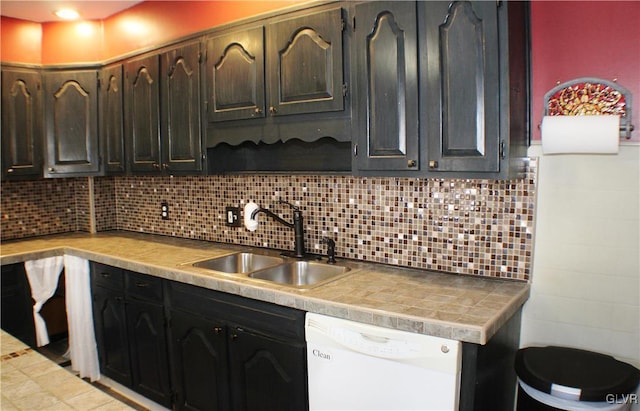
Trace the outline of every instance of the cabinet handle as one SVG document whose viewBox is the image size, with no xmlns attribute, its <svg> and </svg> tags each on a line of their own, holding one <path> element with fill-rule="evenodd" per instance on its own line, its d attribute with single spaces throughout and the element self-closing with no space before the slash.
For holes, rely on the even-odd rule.
<svg viewBox="0 0 640 411">
<path fill-rule="evenodd" d="M 153 163 L 152 167 L 155 169 L 159 169 L 160 167 L 160 165 L 156 163 Z"/>
<path fill-rule="evenodd" d="M 277 109 L 276 107 L 272 106 L 270 106 L 269 111 L 272 114 L 276 114 L 278 110 Z"/>
<path fill-rule="evenodd" d="M 438 162 L 433 160 L 430 160 L 429 163 L 429 168 L 432 169 L 437 169 L 438 167 Z"/>
<path fill-rule="evenodd" d="M 149 287 L 149 283 L 140 282 L 136 282 L 136 286 L 140 288 L 147 288 Z"/>
<path fill-rule="evenodd" d="M 220 334 L 222 332 L 222 328 L 220 327 L 214 327 L 214 329 L 213 329 L 215 333 L 216 334 Z"/>
<path fill-rule="evenodd" d="M 168 170 L 170 167 L 168 164 L 164 163 L 163 163 L 162 167 L 164 170 Z"/>
<path fill-rule="evenodd" d="M 13 173 L 14 171 L 14 169 L 13 168 L 9 168 L 8 170 L 7 168 L 7 173 Z"/>
<path fill-rule="evenodd" d="M 111 277 L 111 273 L 107 273 L 103 272 L 102 274 L 101 272 L 101 276 L 104 278 L 109 278 Z"/>
<path fill-rule="evenodd" d="M 407 164 L 409 168 L 413 168 L 417 166 L 417 164 L 416 160 L 408 160 L 408 164 Z"/>
<path fill-rule="evenodd" d="M 231 340 L 235 340 L 234 341 L 238 339 L 238 335 L 234 333 L 235 334 L 232 334 L 231 338 L 233 339 Z"/>
</svg>

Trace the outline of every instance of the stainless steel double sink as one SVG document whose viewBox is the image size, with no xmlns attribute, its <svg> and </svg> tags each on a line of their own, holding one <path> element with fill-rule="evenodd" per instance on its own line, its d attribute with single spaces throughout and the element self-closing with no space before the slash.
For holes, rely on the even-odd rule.
<svg viewBox="0 0 640 411">
<path fill-rule="evenodd" d="M 348 267 L 341 265 L 331 265 L 323 262 L 300 260 L 293 261 L 279 257 L 247 252 L 240 252 L 233 254 L 204 260 L 191 264 L 195 267 L 221 273 L 240 275 L 257 280 L 281 284 L 302 289 L 313 288 L 344 276 L 352 270 Z"/>
</svg>

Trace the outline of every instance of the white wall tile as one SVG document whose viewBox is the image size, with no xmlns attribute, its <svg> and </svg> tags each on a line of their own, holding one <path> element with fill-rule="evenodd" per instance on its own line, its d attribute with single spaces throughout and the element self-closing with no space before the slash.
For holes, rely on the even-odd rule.
<svg viewBox="0 0 640 411">
<path fill-rule="evenodd" d="M 568 155 L 544 156 L 539 145 L 530 147 L 529 156 L 539 158 L 534 256 L 531 297 L 523 309 L 521 346 L 553 344 L 580 348 L 605 353 L 640 367 L 640 145 L 621 145 L 619 155 Z"/>
</svg>

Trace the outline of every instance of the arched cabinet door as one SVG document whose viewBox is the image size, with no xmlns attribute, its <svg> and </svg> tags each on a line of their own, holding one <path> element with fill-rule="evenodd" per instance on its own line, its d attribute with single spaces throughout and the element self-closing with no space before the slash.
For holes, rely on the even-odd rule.
<svg viewBox="0 0 640 411">
<path fill-rule="evenodd" d="M 357 5 L 355 9 L 354 62 L 353 76 L 356 98 L 354 109 L 354 163 L 358 171 L 364 174 L 368 172 L 381 173 L 396 172 L 406 176 L 420 171 L 418 120 L 418 63 L 416 8 L 415 2 L 371 2 Z"/>
<path fill-rule="evenodd" d="M 508 59 L 508 53 L 501 57 L 499 46 L 498 14 L 499 9 L 495 2 L 477 2 L 457 1 L 452 3 L 444 2 L 434 2 L 424 6 L 426 48 L 429 74 L 427 84 L 425 117 L 430 119 L 427 125 L 429 138 L 428 145 L 428 158 L 429 170 L 433 172 L 500 172 L 500 122 L 501 82 L 500 59 Z"/>
<path fill-rule="evenodd" d="M 160 148 L 159 99 L 160 82 L 159 75 L 159 55 L 154 55 L 130 61 L 125 64 L 125 135 L 127 152 L 129 157 L 130 170 L 134 172 L 159 172 L 161 168 Z"/>
<path fill-rule="evenodd" d="M 200 171 L 203 167 L 202 154 L 201 96 L 200 43 L 196 41 L 167 51 L 162 55 L 161 68 L 162 85 L 161 90 L 161 132 L 162 170 L 169 173 L 174 172 Z"/>
<path fill-rule="evenodd" d="M 264 60 L 264 26 L 259 26 L 212 37 L 207 42 L 207 61 L 206 65 L 207 77 L 207 109 L 209 121 L 214 122 L 259 118 L 265 117 L 265 83 Z"/>
<path fill-rule="evenodd" d="M 63 70 L 45 72 L 45 95 L 44 100 L 45 110 L 46 160 L 44 171 L 45 177 L 54 177 L 59 176 L 97 174 L 100 170 L 98 135 L 98 79 L 96 70 Z"/>
<path fill-rule="evenodd" d="M 42 152 L 41 148 L 43 135 L 42 118 L 42 95 L 41 76 L 40 71 L 2 66 L 2 130 L 2 178 L 14 178 L 37 177 L 42 176 Z"/>
<path fill-rule="evenodd" d="M 300 15 L 274 22 L 268 26 L 267 63 L 269 95 L 268 115 L 277 116 L 295 114 L 340 111 L 344 110 L 343 49 L 343 20 L 341 7 L 316 13 Z"/>
<path fill-rule="evenodd" d="M 125 170 L 124 127 L 123 109 L 124 99 L 123 74 L 123 69 L 121 64 L 115 64 L 101 69 L 100 94 L 100 108 L 101 112 L 100 125 L 100 136 L 104 149 L 104 162 L 105 172 L 109 174 L 122 174 Z"/>
</svg>

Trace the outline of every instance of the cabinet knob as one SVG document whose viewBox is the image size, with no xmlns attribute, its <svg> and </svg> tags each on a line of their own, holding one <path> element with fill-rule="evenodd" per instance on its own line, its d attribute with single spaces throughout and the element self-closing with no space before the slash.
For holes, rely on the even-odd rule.
<svg viewBox="0 0 640 411">
<path fill-rule="evenodd" d="M 416 160 L 408 160 L 408 164 L 407 164 L 409 168 L 413 168 L 417 166 L 417 164 Z"/>
<path fill-rule="evenodd" d="M 215 334 L 220 334 L 222 332 L 222 328 L 220 327 L 215 327 L 214 330 Z"/>
<path fill-rule="evenodd" d="M 261 115 L 263 111 L 261 108 L 257 107 L 254 110 L 254 114 L 257 115 Z"/>
<path fill-rule="evenodd" d="M 277 109 L 276 107 L 272 106 L 270 106 L 269 111 L 272 114 L 276 114 L 278 110 Z"/>
<path fill-rule="evenodd" d="M 238 339 L 238 335 L 234 333 L 233 335 L 232 333 L 231 339 L 235 341 L 236 340 Z"/>
<path fill-rule="evenodd" d="M 164 170 L 168 170 L 170 168 L 168 164 L 167 163 L 163 163 L 162 166 L 162 167 Z"/>
<path fill-rule="evenodd" d="M 53 167 L 49 167 L 48 170 L 48 172 L 52 172 L 51 173 L 55 172 L 55 169 Z"/>
<path fill-rule="evenodd" d="M 429 163 L 429 168 L 432 169 L 437 169 L 438 167 L 438 162 L 433 160 L 430 160 Z"/>
<path fill-rule="evenodd" d="M 160 167 L 160 165 L 156 163 L 153 163 L 152 166 L 154 169 L 159 169 Z"/>
<path fill-rule="evenodd" d="M 8 170 L 7 168 L 7 173 L 13 173 L 14 171 L 14 169 L 10 168 Z"/>
</svg>

